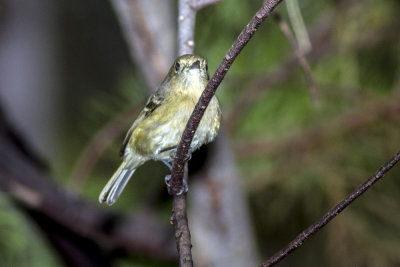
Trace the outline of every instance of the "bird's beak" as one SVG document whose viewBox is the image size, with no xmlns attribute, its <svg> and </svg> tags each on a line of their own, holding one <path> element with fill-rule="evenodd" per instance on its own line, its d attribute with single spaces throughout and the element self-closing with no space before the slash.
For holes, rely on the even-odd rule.
<svg viewBox="0 0 400 267">
<path fill-rule="evenodd" d="M 200 62 L 201 61 L 197 60 L 190 66 L 190 69 L 195 69 L 195 68 L 199 69 L 200 67 Z"/>
</svg>

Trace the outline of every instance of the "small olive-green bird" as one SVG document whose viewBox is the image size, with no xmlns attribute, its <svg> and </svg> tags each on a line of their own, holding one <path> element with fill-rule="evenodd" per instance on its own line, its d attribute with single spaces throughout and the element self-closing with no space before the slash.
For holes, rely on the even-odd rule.
<svg viewBox="0 0 400 267">
<path fill-rule="evenodd" d="M 205 59 L 196 55 L 183 55 L 175 60 L 164 80 L 154 93 L 148 100 L 146 105 L 129 130 L 123 142 L 120 152 L 123 162 L 103 189 L 99 197 L 100 203 L 111 205 L 117 200 L 130 178 L 137 168 L 149 160 L 161 160 L 171 169 L 170 163 L 174 160 L 175 152 L 182 136 L 183 132 L 193 110 L 209 80 L 207 63 Z M 208 106 L 191 143 L 190 153 L 201 147 L 201 146 L 214 140 L 217 135 L 220 126 L 221 114 L 218 99 L 214 96 Z"/>
</svg>

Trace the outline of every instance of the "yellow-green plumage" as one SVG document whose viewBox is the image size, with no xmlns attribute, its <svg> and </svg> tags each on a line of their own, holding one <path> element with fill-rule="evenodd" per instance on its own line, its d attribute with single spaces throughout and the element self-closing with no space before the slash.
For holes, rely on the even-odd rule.
<svg viewBox="0 0 400 267">
<path fill-rule="evenodd" d="M 101 203 L 105 202 L 109 205 L 113 204 L 119 196 L 135 169 L 149 160 L 163 160 L 169 162 L 173 161 L 172 157 L 181 138 L 187 122 L 193 110 L 208 82 L 207 63 L 205 59 L 199 56 L 193 55 L 184 55 L 176 59 L 165 79 L 156 91 L 149 99 L 144 109 L 139 115 L 128 132 L 121 149 L 121 154 L 123 158 L 122 164 L 114 174 L 101 193 L 99 199 Z M 221 114 L 217 98 L 214 96 L 209 104 L 192 141 L 190 152 L 194 151 L 204 144 L 213 141 L 217 135 L 220 124 Z"/>
</svg>

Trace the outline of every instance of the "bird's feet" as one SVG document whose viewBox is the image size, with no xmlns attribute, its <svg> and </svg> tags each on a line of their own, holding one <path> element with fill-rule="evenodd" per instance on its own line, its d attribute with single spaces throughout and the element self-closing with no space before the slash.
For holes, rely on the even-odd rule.
<svg viewBox="0 0 400 267">
<path fill-rule="evenodd" d="M 172 177 L 171 178 L 171 174 L 169 174 L 165 176 L 165 183 L 169 189 L 170 186 L 170 181 Z"/>
<path fill-rule="evenodd" d="M 189 151 L 185 159 L 185 162 L 188 162 L 192 157 L 192 153 Z"/>
<path fill-rule="evenodd" d="M 170 155 L 171 159 L 176 159 L 176 149 L 172 150 L 171 149 Z M 192 158 L 192 154 L 191 151 L 189 151 L 187 156 L 185 157 L 184 161 L 187 162 Z"/>
<path fill-rule="evenodd" d="M 161 161 L 168 167 L 171 172 L 172 170 L 172 166 L 168 161 L 164 160 Z"/>
<path fill-rule="evenodd" d="M 181 195 L 183 193 L 189 192 L 188 191 L 189 188 L 187 183 L 185 179 L 183 179 L 183 183 L 181 188 L 179 192 L 178 191 L 177 195 Z M 171 186 L 170 181 L 171 183 L 171 178 L 172 178 L 170 174 L 165 176 L 165 182 L 167 186 L 168 191 L 171 195 L 172 192 L 171 191 Z"/>
</svg>

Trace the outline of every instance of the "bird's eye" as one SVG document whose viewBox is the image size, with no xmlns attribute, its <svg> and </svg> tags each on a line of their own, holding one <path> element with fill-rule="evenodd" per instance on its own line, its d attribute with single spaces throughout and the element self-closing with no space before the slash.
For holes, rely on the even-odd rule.
<svg viewBox="0 0 400 267">
<path fill-rule="evenodd" d="M 178 72 L 180 68 L 180 64 L 178 63 L 176 63 L 175 66 L 175 71 Z"/>
</svg>

